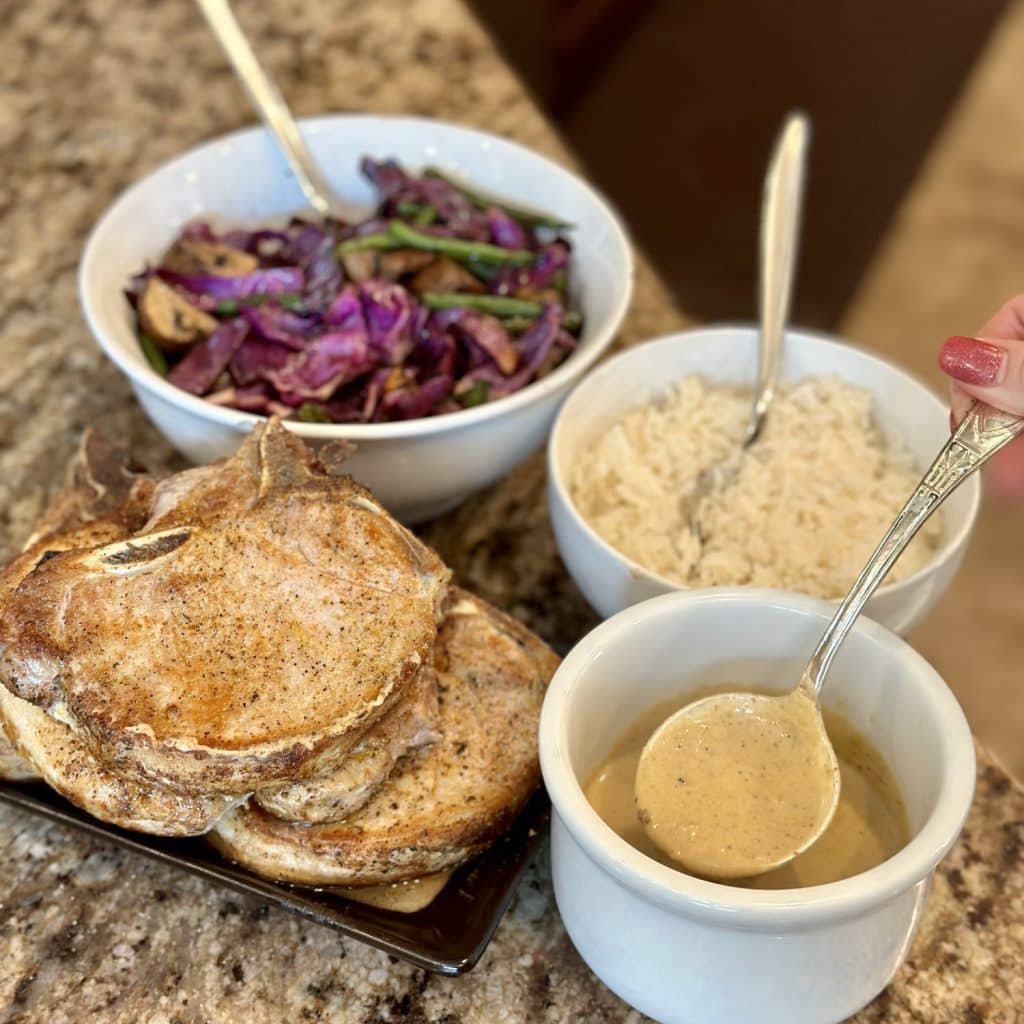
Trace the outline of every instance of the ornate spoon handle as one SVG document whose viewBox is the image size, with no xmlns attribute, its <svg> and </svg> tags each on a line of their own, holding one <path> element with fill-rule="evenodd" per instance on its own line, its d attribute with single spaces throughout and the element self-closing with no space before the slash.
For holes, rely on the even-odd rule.
<svg viewBox="0 0 1024 1024">
<path fill-rule="evenodd" d="M 999 450 L 1024 431 L 1024 418 L 1000 411 L 976 401 L 941 451 L 867 563 L 825 631 L 804 672 L 801 684 L 817 694 L 838 648 L 865 604 L 922 525 L 955 489 Z"/>
</svg>

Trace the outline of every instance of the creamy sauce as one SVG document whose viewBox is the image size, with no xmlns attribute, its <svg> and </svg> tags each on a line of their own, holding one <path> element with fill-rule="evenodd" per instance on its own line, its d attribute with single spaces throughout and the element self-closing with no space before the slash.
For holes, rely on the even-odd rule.
<svg viewBox="0 0 1024 1024">
<path fill-rule="evenodd" d="M 842 790 L 834 818 L 825 832 L 810 848 L 783 867 L 733 883 L 746 887 L 772 889 L 797 888 L 834 882 L 873 868 L 900 850 L 909 840 L 909 827 L 903 802 L 883 757 L 839 715 L 825 711 L 825 726 L 839 760 Z M 641 752 L 656 728 L 688 700 L 668 702 L 650 710 L 627 731 L 584 788 L 588 799 L 605 822 L 636 849 L 666 865 L 678 869 L 678 865 L 651 840 L 637 816 L 634 804 L 634 787 Z"/>
<path fill-rule="evenodd" d="M 431 903 L 441 891 L 451 876 L 452 871 L 443 871 L 405 881 L 384 885 L 360 887 L 335 887 L 331 890 L 348 899 L 374 907 L 400 913 L 412 913 L 423 909 Z"/>
<path fill-rule="evenodd" d="M 706 698 L 682 715 L 671 717 L 657 729 L 642 754 L 635 778 L 636 812 L 653 842 L 674 861 L 695 874 L 720 879 L 748 877 L 768 871 L 809 845 L 832 813 L 837 770 L 814 699 L 799 690 L 781 697 L 738 692 Z"/>
</svg>

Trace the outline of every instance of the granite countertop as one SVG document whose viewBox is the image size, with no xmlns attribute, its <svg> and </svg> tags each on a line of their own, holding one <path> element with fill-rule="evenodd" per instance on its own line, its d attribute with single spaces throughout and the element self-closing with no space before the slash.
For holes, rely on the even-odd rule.
<svg viewBox="0 0 1024 1024">
<path fill-rule="evenodd" d="M 461 1024 L 533 1021 L 625 1022 L 641 1020 L 596 980 L 574 953 L 554 909 L 545 857 L 533 865 L 493 943 L 474 973 L 456 980 L 433 977 L 327 929 L 0 805 L 0 1018 L 9 1022 L 170 1022 L 403 1021 Z M 99 356 L 78 313 L 74 274 L 85 234 L 110 200 L 128 183 L 186 146 L 253 120 L 242 97 L 188 0 L 132 5 L 96 0 L 72 4 L 43 0 L 0 10 L 0 292 L 0 555 L 13 552 L 56 483 L 84 425 L 93 423 L 132 443 L 141 460 L 171 466 L 177 460 L 139 412 L 123 379 Z M 488 127 L 564 160 L 566 153 L 480 29 L 456 0 L 345 0 L 321 2 L 239 2 L 240 16 L 299 114 L 348 109 L 423 113 Z M 910 959 L 889 988 L 857 1021 L 1011 1023 L 1024 1003 L 1020 956 L 1024 930 L 1024 795 L 982 750 L 977 795 L 964 835 L 940 870 Z M 571 641 L 594 621 L 558 563 L 544 508 L 542 461 L 533 458 L 502 484 L 431 527 L 428 533 L 465 583 L 522 618 L 550 640 Z M 642 260 L 636 297 L 622 340 L 628 343 L 685 322 Z"/>
</svg>

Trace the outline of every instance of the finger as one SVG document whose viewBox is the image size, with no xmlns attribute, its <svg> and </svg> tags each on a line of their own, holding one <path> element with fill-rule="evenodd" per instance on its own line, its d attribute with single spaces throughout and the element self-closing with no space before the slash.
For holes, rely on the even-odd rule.
<svg viewBox="0 0 1024 1024">
<path fill-rule="evenodd" d="M 987 339 L 1024 339 L 1024 293 L 1007 301 L 997 312 L 978 332 L 979 337 Z"/>
<path fill-rule="evenodd" d="M 963 391 L 1000 409 L 1017 414 L 1024 414 L 1024 340 L 986 340 L 959 336 L 946 339 L 939 353 L 939 367 L 956 382 Z"/>
<path fill-rule="evenodd" d="M 958 425 L 971 406 L 975 401 L 974 397 L 969 394 L 957 383 L 953 381 L 951 389 L 951 417 L 953 426 Z"/>
</svg>

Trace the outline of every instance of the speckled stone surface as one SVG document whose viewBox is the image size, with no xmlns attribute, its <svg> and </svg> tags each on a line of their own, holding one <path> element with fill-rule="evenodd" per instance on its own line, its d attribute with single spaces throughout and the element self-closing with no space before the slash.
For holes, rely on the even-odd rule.
<svg viewBox="0 0 1024 1024">
<path fill-rule="evenodd" d="M 531 870 L 493 944 L 474 973 L 456 981 L 432 977 L 327 930 L 10 809 L 0 806 L 0 1021 L 154 1024 L 303 1021 L 475 1024 L 510 1022 L 630 1022 L 642 1019 L 604 988 L 579 960 L 558 921 L 544 857 Z M 249 111 L 187 0 L 145 4 L 40 2 L 0 6 L 0 546 L 8 555 L 25 536 L 87 422 L 132 441 L 139 456 L 155 465 L 173 465 L 174 458 L 131 401 L 127 387 L 96 351 L 78 314 L 74 273 L 85 233 L 114 195 L 129 182 L 181 148 L 251 121 Z M 291 2 L 240 3 L 240 16 L 299 113 L 352 109 L 425 113 L 488 127 L 564 159 L 565 153 L 482 32 L 454 0 Z M 939 871 L 922 928 L 904 969 L 858 1021 L 1012 1024 L 1024 1006 L 1020 958 L 1024 937 L 1024 796 L 982 752 L 977 798 L 963 838 Z M 559 565 L 544 511 L 542 462 L 535 458 L 498 486 L 427 531 L 465 582 L 562 644 L 576 637 L 593 621 Z M 683 323 L 647 267 L 641 264 L 636 301 L 622 340 L 627 343 Z"/>
</svg>

